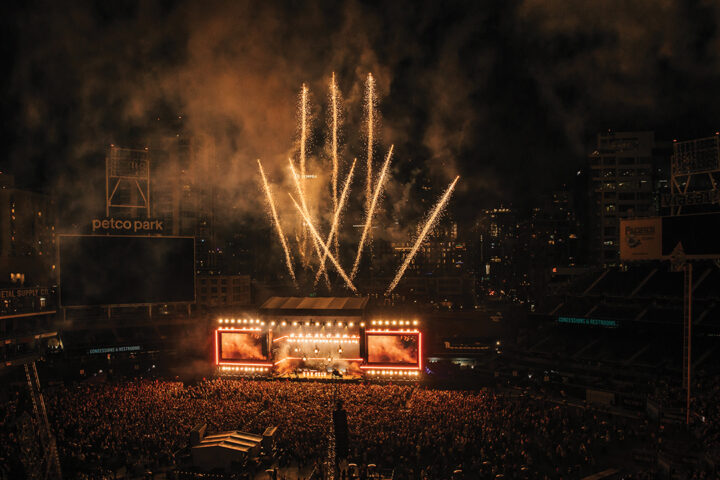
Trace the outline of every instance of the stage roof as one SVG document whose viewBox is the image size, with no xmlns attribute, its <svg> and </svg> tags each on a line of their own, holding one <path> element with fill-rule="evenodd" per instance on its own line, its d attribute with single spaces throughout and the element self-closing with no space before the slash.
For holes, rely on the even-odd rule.
<svg viewBox="0 0 720 480">
<path fill-rule="evenodd" d="M 307 311 L 347 311 L 348 314 L 353 311 L 364 310 L 368 302 L 368 297 L 270 297 L 260 308 L 260 310 L 275 310 L 296 311 L 300 310 Z"/>
</svg>

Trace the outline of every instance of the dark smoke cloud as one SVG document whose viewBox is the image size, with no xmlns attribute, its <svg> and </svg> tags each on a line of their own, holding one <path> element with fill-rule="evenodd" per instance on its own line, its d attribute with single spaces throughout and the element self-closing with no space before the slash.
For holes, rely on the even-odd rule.
<svg viewBox="0 0 720 480">
<path fill-rule="evenodd" d="M 254 218 L 263 217 L 265 208 L 257 186 L 255 158 L 262 158 L 278 192 L 290 188 L 285 159 L 296 150 L 297 93 L 305 81 L 312 91 L 314 130 L 312 164 L 327 169 L 325 139 L 327 82 L 334 70 L 344 97 L 345 116 L 343 157 L 346 169 L 352 155 L 363 161 L 362 98 L 365 76 L 371 71 L 376 77 L 383 120 L 375 158 L 381 159 L 391 143 L 395 144 L 394 179 L 388 184 L 385 202 L 391 217 L 406 219 L 403 234 L 428 210 L 422 195 L 435 199 L 457 173 L 463 176 L 451 208 L 458 217 L 473 217 L 478 206 L 499 201 L 530 202 L 541 189 L 554 186 L 581 166 L 598 129 L 655 129 L 669 138 L 713 133 L 720 104 L 713 92 L 718 80 L 720 35 L 717 24 L 720 7 L 714 2 L 647 1 L 621 2 L 527 0 L 511 2 L 392 2 L 376 5 L 359 2 L 74 2 L 67 6 L 52 1 L 4 7 L 3 23 L 11 74 L 2 81 L 6 93 L 3 168 L 16 172 L 21 182 L 58 192 L 65 200 L 67 214 L 80 223 L 102 205 L 102 158 L 109 143 L 147 145 L 160 130 L 206 139 L 223 173 L 216 178 L 224 206 Z M 327 188 L 318 186 L 315 195 L 327 199 Z M 353 190 L 358 196 L 362 189 L 358 182 Z M 290 208 L 283 193 L 282 208 Z"/>
</svg>

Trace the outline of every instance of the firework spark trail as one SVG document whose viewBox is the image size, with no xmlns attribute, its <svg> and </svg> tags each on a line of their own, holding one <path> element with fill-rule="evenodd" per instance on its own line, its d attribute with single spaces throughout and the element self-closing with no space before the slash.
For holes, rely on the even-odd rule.
<svg viewBox="0 0 720 480">
<path fill-rule="evenodd" d="M 301 187 L 301 181 L 298 177 L 291 158 L 288 158 L 289 163 L 291 171 L 302 205 L 302 207 L 308 218 L 310 217 L 305 198 L 304 193 Z M 330 288 L 330 281 L 323 263 L 321 263 L 320 268 L 320 272 L 324 275 L 327 287 Z M 318 243 L 313 237 L 312 239 L 318 258 L 322 258 L 322 252 Z"/>
<path fill-rule="evenodd" d="M 300 162 L 301 190 L 304 191 L 304 187 L 306 172 L 306 153 L 307 131 L 307 97 L 308 91 L 307 87 L 304 83 L 302 86 L 301 99 L 301 126 L 300 149 Z"/>
<path fill-rule="evenodd" d="M 378 182 L 373 195 L 371 203 L 366 215 L 366 220 L 361 237 L 352 271 L 351 272 L 350 278 L 354 279 L 359 267 L 361 257 L 364 245 L 372 224 L 372 218 L 379 197 L 383 187 L 385 177 L 395 145 L 391 145 L 380 174 L 378 178 Z"/>
<path fill-rule="evenodd" d="M 264 172 L 260 159 L 257 160 L 263 184 L 276 228 L 279 237 L 285 254 L 286 264 L 295 286 L 297 288 L 296 279 L 288 246 L 280 224 L 275 205 L 272 196 L 271 191 Z"/>
<path fill-rule="evenodd" d="M 304 200 L 305 183 L 306 175 L 306 154 L 307 132 L 307 102 L 308 90 L 307 86 L 303 82 L 301 91 L 300 116 L 300 146 L 299 150 L 300 164 L 300 178 L 299 191 L 302 199 Z M 309 260 L 306 255 L 306 244 L 307 240 L 306 229 L 302 229 L 300 250 L 302 259 L 306 266 L 309 264 Z"/>
<path fill-rule="evenodd" d="M 333 239 L 337 239 L 336 233 L 338 228 L 340 215 L 348 196 L 349 189 L 352 179 L 356 162 L 356 159 L 354 159 L 347 177 L 338 205 L 335 210 L 332 224 L 330 232 L 324 246 L 329 247 L 333 241 Z M 327 257 L 327 253 L 324 253 L 320 261 L 321 265 L 323 268 Z M 315 283 L 316 285 L 323 270 L 318 269 L 315 279 Z"/>
<path fill-rule="evenodd" d="M 321 245 L 326 255 L 331 261 L 340 275 L 346 283 L 349 289 L 355 293 L 358 291 L 335 257 L 331 253 L 327 245 L 324 244 L 312 223 L 304 211 L 291 194 L 289 194 L 296 208 L 304 219 L 312 235 L 316 239 L 316 243 Z"/>
<path fill-rule="evenodd" d="M 416 241 L 413 247 L 406 257 L 402 265 L 398 271 L 394 279 L 386 291 L 386 295 L 391 293 L 397 285 L 402 277 L 405 271 L 417 252 L 425 237 L 430 230 L 448 201 L 453 191 L 456 184 L 460 177 L 457 176 L 437 203 L 427 221 Z"/>
<path fill-rule="evenodd" d="M 335 73 L 333 72 L 330 86 L 331 90 L 332 116 L 332 184 L 333 206 L 333 210 L 335 213 L 338 209 L 338 193 L 337 189 L 338 177 L 338 154 L 337 156 L 338 144 L 337 138 L 338 130 L 338 88 L 335 79 Z M 338 255 L 339 245 L 337 237 L 335 237 L 334 247 L 336 256 Z M 316 275 L 316 283 L 318 277 Z M 324 258 L 321 262 L 324 263 Z"/>
<path fill-rule="evenodd" d="M 374 104 L 375 100 L 374 95 L 374 79 L 371 73 L 367 77 L 366 96 L 367 120 L 367 145 L 366 190 L 366 213 L 369 212 L 371 206 L 372 190 L 372 169 L 374 133 Z"/>
</svg>

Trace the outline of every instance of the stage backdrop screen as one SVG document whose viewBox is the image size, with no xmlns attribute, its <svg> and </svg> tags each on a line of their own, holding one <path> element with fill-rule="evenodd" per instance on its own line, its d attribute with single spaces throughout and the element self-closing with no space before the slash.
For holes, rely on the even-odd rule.
<svg viewBox="0 0 720 480">
<path fill-rule="evenodd" d="M 219 331 L 219 357 L 220 361 L 252 361 L 267 360 L 267 351 L 265 339 L 265 334 L 253 332 Z"/>
<path fill-rule="evenodd" d="M 88 236 L 59 236 L 60 301 L 63 306 L 117 305 L 186 302 L 195 302 L 194 255 L 194 239 L 190 237 Z"/>
<path fill-rule="evenodd" d="M 373 364 L 383 364 L 416 365 L 419 363 L 419 347 L 418 342 L 419 336 L 417 333 L 387 334 L 376 334 L 368 333 L 366 338 L 368 357 L 368 363 Z"/>
</svg>

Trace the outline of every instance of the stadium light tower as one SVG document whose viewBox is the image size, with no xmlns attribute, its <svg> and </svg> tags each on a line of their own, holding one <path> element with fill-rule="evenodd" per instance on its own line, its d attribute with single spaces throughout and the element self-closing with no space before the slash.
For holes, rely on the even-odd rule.
<svg viewBox="0 0 720 480">
<path fill-rule="evenodd" d="M 111 145 L 106 161 L 106 216 L 110 217 L 111 209 L 124 209 L 134 212 L 140 209 L 144 209 L 148 218 L 150 217 L 150 163 L 147 149 L 128 149 Z"/>
<path fill-rule="evenodd" d="M 683 377 L 683 386 L 686 391 L 686 426 L 690 424 L 691 375 L 692 361 L 691 349 L 692 339 L 692 293 L 693 289 L 692 268 L 692 263 L 688 262 L 681 244 L 678 245 L 671 254 L 671 270 L 678 272 L 682 271 L 684 279 L 683 286 L 683 367 L 682 371 Z"/>
</svg>

